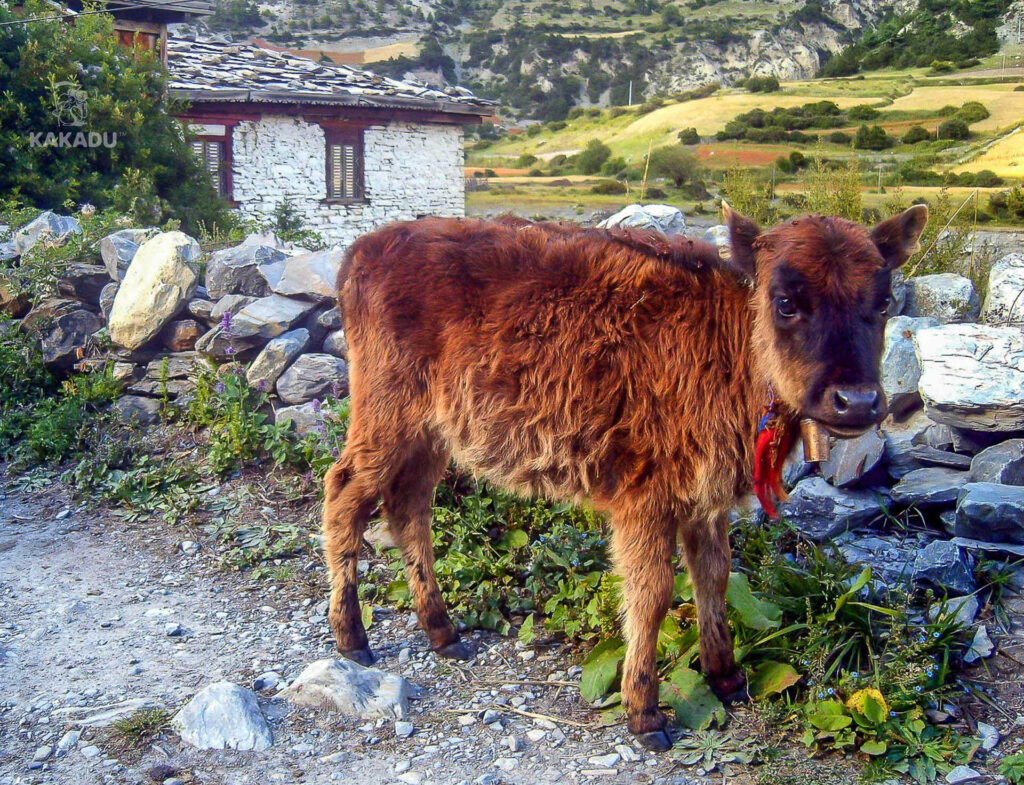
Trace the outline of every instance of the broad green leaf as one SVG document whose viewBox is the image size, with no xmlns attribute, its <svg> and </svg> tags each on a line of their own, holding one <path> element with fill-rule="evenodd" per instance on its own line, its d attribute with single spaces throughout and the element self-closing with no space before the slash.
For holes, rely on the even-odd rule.
<svg viewBox="0 0 1024 785">
<path fill-rule="evenodd" d="M 769 602 L 759 599 L 753 595 L 746 576 L 740 573 L 731 573 L 728 580 L 727 593 L 727 600 L 729 604 L 737 613 L 742 624 L 750 629 L 761 630 L 775 629 L 781 625 L 782 612 L 779 607 Z"/>
<path fill-rule="evenodd" d="M 373 623 L 373 605 L 364 602 L 361 606 L 361 617 L 364 629 L 369 630 Z"/>
<path fill-rule="evenodd" d="M 616 680 L 619 666 L 625 655 L 625 646 L 619 638 L 609 638 L 598 644 L 590 653 L 582 664 L 583 670 L 580 683 L 580 691 L 583 698 L 592 703 L 603 697 L 613 686 Z"/>
<path fill-rule="evenodd" d="M 713 723 L 721 724 L 725 722 L 726 712 L 721 702 L 713 693 L 701 674 L 685 666 L 681 666 L 674 669 L 661 684 L 659 690 L 659 698 L 674 710 L 678 721 L 685 727 L 693 729 L 705 729 Z"/>
<path fill-rule="evenodd" d="M 852 724 L 853 720 L 851 716 L 840 714 L 834 714 L 819 712 L 815 712 L 808 716 L 808 721 L 815 727 L 822 731 L 833 732 L 841 730 Z"/>
<path fill-rule="evenodd" d="M 769 661 L 761 663 L 753 672 L 749 682 L 750 695 L 757 701 L 771 695 L 780 693 L 799 682 L 801 675 L 790 665 L 786 663 Z"/>
<path fill-rule="evenodd" d="M 386 588 L 385 595 L 389 601 L 399 603 L 408 602 L 411 596 L 407 581 L 400 579 L 390 582 Z"/>
<path fill-rule="evenodd" d="M 506 532 L 502 539 L 502 544 L 509 550 L 515 550 L 520 549 L 529 545 L 529 535 L 523 529 L 513 529 Z"/>
<path fill-rule="evenodd" d="M 877 741 L 867 741 L 862 744 L 859 751 L 872 756 L 877 756 L 885 754 L 888 748 L 886 741 L 875 740 Z"/>
<path fill-rule="evenodd" d="M 525 645 L 529 645 L 535 639 L 534 622 L 534 615 L 532 612 L 524 621 L 519 630 L 518 635 L 518 640 Z"/>
</svg>

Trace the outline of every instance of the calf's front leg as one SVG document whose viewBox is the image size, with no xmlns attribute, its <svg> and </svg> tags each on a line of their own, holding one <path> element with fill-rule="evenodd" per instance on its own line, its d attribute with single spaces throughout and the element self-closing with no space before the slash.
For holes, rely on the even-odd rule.
<svg viewBox="0 0 1024 785">
<path fill-rule="evenodd" d="M 694 590 L 700 631 L 700 660 L 702 669 L 714 693 L 725 702 L 745 700 L 746 696 L 746 683 L 742 672 L 735 663 L 732 638 L 726 615 L 726 593 L 731 561 L 727 516 L 721 515 L 710 519 L 689 521 L 682 527 L 681 538 Z"/>
<path fill-rule="evenodd" d="M 674 576 L 673 563 L 674 542 L 673 525 L 668 521 L 625 521 L 618 522 L 613 534 L 613 553 L 618 571 L 623 579 L 624 630 L 627 643 L 622 682 L 622 701 L 626 711 L 628 728 L 647 749 L 658 751 L 668 750 L 672 743 L 666 729 L 666 717 L 658 708 L 659 684 L 656 663 L 656 646 L 659 629 L 671 602 Z"/>
</svg>

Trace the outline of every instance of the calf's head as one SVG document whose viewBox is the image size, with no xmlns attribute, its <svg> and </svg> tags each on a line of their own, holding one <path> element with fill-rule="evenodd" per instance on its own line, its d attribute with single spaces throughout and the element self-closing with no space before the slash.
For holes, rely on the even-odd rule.
<svg viewBox="0 0 1024 785">
<path fill-rule="evenodd" d="M 779 398 L 802 417 L 814 419 L 838 437 L 855 435 L 882 421 L 888 410 L 880 382 L 880 360 L 893 272 L 918 249 L 920 236 L 928 218 L 927 208 L 920 204 L 870 229 L 837 217 L 803 216 L 764 232 L 754 222 L 723 205 L 730 234 L 731 264 L 753 282 L 755 307 L 753 348 Z"/>
</svg>

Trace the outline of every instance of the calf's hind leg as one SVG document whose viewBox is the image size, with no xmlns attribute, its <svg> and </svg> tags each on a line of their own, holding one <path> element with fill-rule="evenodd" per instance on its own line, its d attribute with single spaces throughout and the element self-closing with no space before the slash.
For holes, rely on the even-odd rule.
<svg viewBox="0 0 1024 785">
<path fill-rule="evenodd" d="M 366 524 L 375 507 L 379 495 L 369 472 L 356 470 L 351 452 L 347 449 L 325 475 L 325 498 L 323 514 L 324 547 L 331 583 L 328 618 L 340 653 L 362 665 L 370 665 L 373 661 L 361 616 L 357 591 L 357 561 Z"/>
<path fill-rule="evenodd" d="M 622 682 L 622 698 L 629 729 L 646 748 L 657 751 L 667 750 L 672 742 L 666 730 L 666 718 L 658 708 L 659 683 L 656 665 L 656 646 L 659 629 L 671 602 L 673 587 L 674 526 L 671 521 L 654 519 L 645 521 L 616 521 L 613 537 L 613 550 L 617 568 L 623 579 L 623 599 L 624 627 L 627 643 Z"/>
<path fill-rule="evenodd" d="M 690 521 L 682 527 L 681 536 L 695 594 L 700 632 L 700 659 L 702 669 L 713 691 L 723 701 L 738 701 L 746 699 L 746 683 L 742 672 L 735 664 L 732 639 L 726 616 L 726 592 L 731 561 L 727 517 L 720 516 L 704 521 Z"/>
<path fill-rule="evenodd" d="M 455 659 L 471 659 L 472 651 L 460 638 L 450 619 L 436 578 L 431 530 L 431 511 L 433 492 L 445 469 L 449 458 L 448 452 L 426 436 L 414 447 L 383 493 L 383 506 L 393 534 L 402 550 L 406 576 L 415 605 L 418 620 L 428 639 L 431 649 L 440 656 Z"/>
</svg>

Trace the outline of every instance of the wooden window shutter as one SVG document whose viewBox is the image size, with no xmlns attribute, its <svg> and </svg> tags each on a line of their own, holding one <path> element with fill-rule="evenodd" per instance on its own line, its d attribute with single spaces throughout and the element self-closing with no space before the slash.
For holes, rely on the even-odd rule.
<svg viewBox="0 0 1024 785">
<path fill-rule="evenodd" d="M 363 198 L 364 193 L 363 182 L 363 150 L 361 133 L 329 136 L 327 162 L 327 199 L 354 200 Z"/>
</svg>

